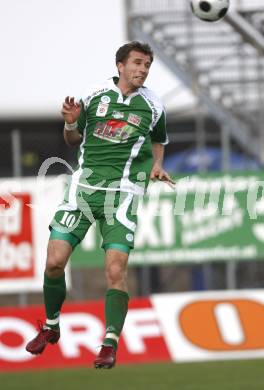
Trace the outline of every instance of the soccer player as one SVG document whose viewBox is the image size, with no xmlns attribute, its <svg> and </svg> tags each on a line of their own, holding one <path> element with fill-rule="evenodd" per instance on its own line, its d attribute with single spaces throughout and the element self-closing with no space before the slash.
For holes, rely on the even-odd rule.
<svg viewBox="0 0 264 390">
<path fill-rule="evenodd" d="M 115 365 L 118 342 L 124 323 L 128 308 L 129 297 L 126 283 L 128 256 L 134 244 L 134 235 L 137 223 L 136 208 L 138 197 L 143 195 L 150 178 L 173 183 L 169 175 L 162 168 L 164 148 L 168 141 L 166 131 L 164 109 L 159 99 L 147 88 L 143 86 L 149 72 L 153 58 L 153 52 L 149 45 L 134 41 L 121 46 L 116 53 L 116 61 L 119 77 L 114 77 L 88 93 L 78 102 L 68 96 L 65 100 L 61 111 L 65 121 L 64 134 L 65 142 L 70 145 L 80 145 L 78 166 L 72 176 L 63 202 L 59 207 L 51 223 L 43 290 L 46 313 L 46 324 L 40 326 L 38 335 L 26 345 L 26 350 L 33 354 L 39 354 L 43 352 L 48 343 L 57 343 L 60 337 L 59 316 L 66 294 L 64 269 L 73 250 L 82 240 L 93 221 L 98 221 L 103 240 L 102 247 L 105 252 L 105 272 L 107 284 L 105 307 L 106 332 L 101 349 L 94 362 L 95 368 L 110 368 Z"/>
</svg>

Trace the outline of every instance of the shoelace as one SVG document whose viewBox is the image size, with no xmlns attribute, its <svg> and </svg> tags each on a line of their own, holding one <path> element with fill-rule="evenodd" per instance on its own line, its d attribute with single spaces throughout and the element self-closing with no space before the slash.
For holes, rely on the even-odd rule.
<svg viewBox="0 0 264 390">
<path fill-rule="evenodd" d="M 41 320 L 37 320 L 37 330 L 39 331 L 43 331 L 44 330 L 44 326 L 42 321 Z"/>
<path fill-rule="evenodd" d="M 39 341 L 42 340 L 46 340 L 45 335 L 45 331 L 49 329 L 45 329 L 45 326 L 41 320 L 37 320 L 37 329 L 39 333 L 38 334 L 36 337 Z"/>
<path fill-rule="evenodd" d="M 104 356 L 108 355 L 109 351 L 113 352 L 111 351 L 114 349 L 110 346 L 103 346 L 103 347 L 100 352 L 99 355 L 101 357 L 106 357 Z"/>
<path fill-rule="evenodd" d="M 43 331 L 50 330 L 50 328 L 44 324 L 43 323 L 41 320 L 37 320 L 37 330 L 42 332 Z"/>
</svg>

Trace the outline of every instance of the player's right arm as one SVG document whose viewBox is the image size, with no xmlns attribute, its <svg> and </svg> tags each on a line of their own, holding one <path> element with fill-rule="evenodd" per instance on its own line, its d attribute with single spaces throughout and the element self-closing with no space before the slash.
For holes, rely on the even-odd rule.
<svg viewBox="0 0 264 390">
<path fill-rule="evenodd" d="M 75 102 L 73 97 L 66 97 L 62 107 L 61 113 L 65 121 L 64 132 L 64 139 L 67 145 L 76 145 L 80 144 L 82 137 L 79 131 L 78 120 L 80 116 L 82 107 L 80 103 L 76 102 Z"/>
</svg>

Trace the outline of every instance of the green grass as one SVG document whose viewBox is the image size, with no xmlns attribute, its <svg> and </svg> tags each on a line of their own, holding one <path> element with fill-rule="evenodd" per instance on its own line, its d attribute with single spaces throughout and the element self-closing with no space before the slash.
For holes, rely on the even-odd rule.
<svg viewBox="0 0 264 390">
<path fill-rule="evenodd" d="M 51 370 L 30 372 L 10 373 L 4 373 L 0 374 L 0 386 L 1 390 L 29 390 L 33 389 L 40 390 L 150 390 L 232 390 L 264 390 L 264 360 L 251 360 L 249 361 L 232 361 L 203 363 L 181 364 L 167 363 L 147 365 L 136 365 L 118 366 L 111 370 L 98 370 L 87 368 L 60 370 Z"/>
</svg>

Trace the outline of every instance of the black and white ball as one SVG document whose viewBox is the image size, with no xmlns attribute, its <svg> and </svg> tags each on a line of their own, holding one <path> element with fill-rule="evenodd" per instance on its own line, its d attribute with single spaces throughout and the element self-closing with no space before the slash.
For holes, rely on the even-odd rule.
<svg viewBox="0 0 264 390">
<path fill-rule="evenodd" d="M 193 12 L 195 16 L 204 21 L 213 22 L 217 21 L 223 18 L 226 14 L 228 10 L 230 4 L 230 0 L 191 0 L 190 3 L 192 12 Z"/>
</svg>

